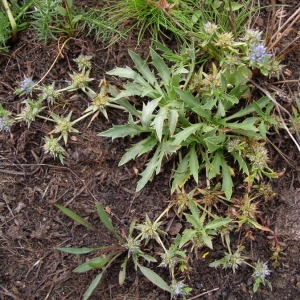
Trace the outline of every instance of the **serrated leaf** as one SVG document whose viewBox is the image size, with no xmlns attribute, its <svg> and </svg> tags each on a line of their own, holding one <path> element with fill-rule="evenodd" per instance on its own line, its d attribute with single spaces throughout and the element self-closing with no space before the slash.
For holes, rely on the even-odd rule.
<svg viewBox="0 0 300 300">
<path fill-rule="evenodd" d="M 210 153 L 212 153 L 223 147 L 223 143 L 224 143 L 226 139 L 226 135 L 224 134 L 219 134 L 221 135 L 216 135 L 209 137 L 205 138 L 204 140 L 206 144 L 207 148 Z"/>
<path fill-rule="evenodd" d="M 106 137 L 110 137 L 113 139 L 118 138 L 122 138 L 128 136 L 133 136 L 140 135 L 141 133 L 147 131 L 140 126 L 133 124 L 126 124 L 124 125 L 112 125 L 114 126 L 106 131 L 96 134 L 99 136 Z"/>
<path fill-rule="evenodd" d="M 97 205 L 96 203 L 97 211 L 98 215 L 100 219 L 103 224 L 109 231 L 115 235 L 116 233 L 113 225 L 109 217 L 105 211 L 104 207 L 103 205 L 98 203 Z"/>
<path fill-rule="evenodd" d="M 128 67 L 124 67 L 126 68 L 116 68 L 108 72 L 107 73 L 107 74 L 124 78 L 132 79 L 136 82 L 140 84 L 150 92 L 152 91 L 153 92 L 154 90 L 150 84 L 139 74 L 135 71 Z"/>
<path fill-rule="evenodd" d="M 205 229 L 217 229 L 225 225 L 229 224 L 232 220 L 229 218 L 216 218 L 206 224 L 205 227 Z"/>
<path fill-rule="evenodd" d="M 188 167 L 189 162 L 189 158 L 188 155 L 186 155 L 179 164 L 172 177 L 173 179 L 172 183 L 171 192 L 172 194 L 176 189 L 178 187 L 182 187 L 185 183 L 190 177 L 190 171 Z"/>
<path fill-rule="evenodd" d="M 156 82 L 157 84 L 156 78 L 152 71 L 149 68 L 147 64 L 147 62 L 142 60 L 139 55 L 138 55 L 134 52 L 130 50 L 128 52 L 135 65 L 137 70 L 141 73 L 148 83 L 149 83 L 153 86 Z"/>
<path fill-rule="evenodd" d="M 170 292 L 171 292 L 171 288 L 169 286 L 160 276 L 150 269 L 146 267 L 139 265 L 138 265 L 140 270 L 146 278 L 148 278 L 153 284 L 157 286 L 163 290 Z"/>
<path fill-rule="evenodd" d="M 161 167 L 162 160 L 163 156 L 163 153 L 161 153 L 161 147 L 158 147 L 150 160 L 147 164 L 147 166 L 144 171 L 140 174 L 142 176 L 140 180 L 138 182 L 136 190 L 137 192 L 141 190 L 149 181 L 151 181 L 155 173 L 158 173 Z"/>
<path fill-rule="evenodd" d="M 221 151 L 217 151 L 214 155 L 214 157 L 210 165 L 210 168 L 208 178 L 209 180 L 215 177 L 221 173 L 220 171 L 221 169 L 223 157 L 223 153 Z"/>
<path fill-rule="evenodd" d="M 184 101 L 187 106 L 192 109 L 193 108 L 198 107 L 200 104 L 199 100 L 193 96 L 190 92 L 177 88 L 175 88 L 175 91 L 178 95 L 182 101 Z"/>
<path fill-rule="evenodd" d="M 159 98 L 148 102 L 147 104 L 143 103 L 143 106 L 141 118 L 141 122 L 143 127 L 146 128 L 150 125 L 151 122 L 153 117 L 153 113 L 156 108 L 157 107 L 159 102 L 161 98 Z"/>
<path fill-rule="evenodd" d="M 152 150 L 157 143 L 157 139 L 152 135 L 147 138 L 139 142 L 134 145 L 129 149 L 127 151 L 123 156 L 118 165 L 119 166 L 120 166 L 126 163 L 131 160 L 132 160 L 141 155 Z"/>
<path fill-rule="evenodd" d="M 211 249 L 213 249 L 212 239 L 211 237 L 206 235 L 202 235 L 202 238 L 205 245 L 206 245 Z"/>
<path fill-rule="evenodd" d="M 192 240 L 193 240 L 193 239 L 197 233 L 197 231 L 193 229 L 185 229 L 182 235 L 179 245 L 179 249 L 183 247 L 186 243 Z"/>
<path fill-rule="evenodd" d="M 170 70 L 167 66 L 162 58 L 152 49 L 150 49 L 150 54 L 152 58 L 152 63 L 155 67 L 156 68 L 164 86 L 166 87 L 169 85 L 171 74 Z"/>
<path fill-rule="evenodd" d="M 173 136 L 177 126 L 178 118 L 179 115 L 177 110 L 175 109 L 170 109 L 169 111 L 169 115 L 168 122 L 170 135 L 171 137 Z"/>
<path fill-rule="evenodd" d="M 244 173 L 248 175 L 249 175 L 249 170 L 248 166 L 246 162 L 238 153 L 234 152 L 230 153 L 238 163 L 239 165 L 239 167 L 243 172 Z"/>
<path fill-rule="evenodd" d="M 75 213 L 71 210 L 67 208 L 57 204 L 55 206 L 59 209 L 65 214 L 72 219 L 82 225 L 90 229 L 94 229 L 94 226 L 90 223 Z"/>
<path fill-rule="evenodd" d="M 88 300 L 91 295 L 100 282 L 102 278 L 104 272 L 101 272 L 101 273 L 97 275 L 90 285 L 86 292 L 85 293 L 83 297 L 83 300 Z"/>
<path fill-rule="evenodd" d="M 256 106 L 257 104 L 261 108 L 265 107 L 271 100 L 267 97 L 263 97 L 256 101 L 254 106 L 254 104 L 249 105 L 243 109 L 240 110 L 236 113 L 230 116 L 225 118 L 224 120 L 227 121 L 234 119 L 240 118 L 252 113 L 255 112 Z"/>
<path fill-rule="evenodd" d="M 202 126 L 201 122 L 200 124 L 193 124 L 188 127 L 185 128 L 178 133 L 174 135 L 174 139 L 172 142 L 172 144 L 177 145 L 179 145 L 184 141 L 189 138 L 189 136 L 195 133 L 199 130 L 200 130 Z"/>
<path fill-rule="evenodd" d="M 61 247 L 57 247 L 59 248 L 55 248 L 58 250 L 66 253 L 77 254 L 84 254 L 89 253 L 96 250 L 98 248 L 77 248 Z"/>
<path fill-rule="evenodd" d="M 152 123 L 151 124 L 155 129 L 157 136 L 158 139 L 161 143 L 163 129 L 164 125 L 164 122 L 166 118 L 167 120 L 168 108 L 166 107 L 161 107 L 154 119 Z"/>
</svg>

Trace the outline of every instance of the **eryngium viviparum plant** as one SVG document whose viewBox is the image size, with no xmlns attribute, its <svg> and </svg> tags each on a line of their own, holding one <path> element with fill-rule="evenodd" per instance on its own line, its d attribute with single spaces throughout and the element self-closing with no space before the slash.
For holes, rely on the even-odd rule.
<svg viewBox="0 0 300 300">
<path fill-rule="evenodd" d="M 263 176 L 274 177 L 278 175 L 269 168 L 267 150 L 264 145 L 267 132 L 276 121 L 271 115 L 274 104 L 266 97 L 248 102 L 245 97 L 251 97 L 248 84 L 252 75 L 251 67 L 255 50 L 250 42 L 245 39 L 235 42 L 231 33 L 218 32 L 217 27 L 213 27 L 216 32 L 208 34 L 205 28 L 195 44 L 182 49 L 181 53 L 175 54 L 164 46 L 157 44 L 169 61 L 168 65 L 160 54 L 151 49 L 150 53 L 152 69 L 138 55 L 131 51 L 129 53 L 135 65 L 135 70 L 128 67 L 114 69 L 107 74 L 126 78 L 131 80 L 114 100 L 132 96 L 147 100 L 136 106 L 126 102 L 124 107 L 129 113 L 128 124 L 117 125 L 98 135 L 105 137 L 117 138 L 128 136 L 142 136 L 142 138 L 125 153 L 119 164 L 122 165 L 133 159 L 146 153 L 150 153 L 150 158 L 137 185 L 137 191 L 141 190 L 161 169 L 163 162 L 177 155 L 177 166 L 173 173 L 172 192 L 184 185 L 191 176 L 197 183 L 200 170 L 205 170 L 209 180 L 221 174 L 222 182 L 222 189 L 227 199 L 231 198 L 233 187 L 232 176 L 238 172 L 233 161 L 237 162 L 238 168 L 247 176 L 246 180 L 251 183 Z M 261 68 L 264 74 L 274 72 L 267 67 L 275 65 L 272 56 L 261 50 L 255 61 L 255 68 Z M 206 53 L 211 53 L 214 62 L 208 59 L 200 64 L 198 62 L 204 48 Z M 172 66 L 168 67 L 171 60 Z"/>
</svg>

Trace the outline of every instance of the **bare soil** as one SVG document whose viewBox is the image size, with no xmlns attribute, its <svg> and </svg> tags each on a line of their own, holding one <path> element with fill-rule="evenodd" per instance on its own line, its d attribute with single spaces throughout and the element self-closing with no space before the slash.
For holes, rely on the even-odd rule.
<svg viewBox="0 0 300 300">
<path fill-rule="evenodd" d="M 46 122 L 38 120 L 28 129 L 24 123 L 14 126 L 11 133 L 0 133 L 0 300 L 40 300 L 44 299 L 59 300 L 79 300 L 97 272 L 74 274 L 71 270 L 90 256 L 74 256 L 57 251 L 55 247 L 91 247 L 103 245 L 101 238 L 82 226 L 75 223 L 58 211 L 53 204 L 60 204 L 68 207 L 100 227 L 94 203 L 103 203 L 111 212 L 111 217 L 118 230 L 126 232 L 129 223 L 134 217 L 141 221 L 147 213 L 151 219 L 163 211 L 171 197 L 169 182 L 171 165 L 166 165 L 160 174 L 139 193 L 134 192 L 138 176 L 135 170 L 142 171 L 146 157 L 118 168 L 118 163 L 125 151 L 132 143 L 131 138 L 112 140 L 98 137 L 97 133 L 106 130 L 113 124 L 121 124 L 127 120 L 121 111 L 110 109 L 108 122 L 102 115 L 87 128 L 88 121 L 83 121 L 79 127 L 80 131 L 68 143 L 68 155 L 63 165 L 45 154 L 42 149 L 43 139 L 52 129 Z M 192 299 L 236 300 L 259 299 L 289 300 L 300 299 L 300 233 L 299 223 L 300 201 L 300 159 L 296 148 L 284 132 L 279 136 L 270 136 L 269 151 L 273 169 L 285 172 L 281 177 L 270 182 L 277 196 L 268 202 L 260 203 L 260 221 L 275 230 L 280 240 L 286 244 L 285 253 L 277 267 L 271 267 L 272 273 L 269 279 L 274 287 L 272 291 L 262 286 L 256 294 L 252 293 L 251 269 L 242 266 L 234 275 L 230 270 L 213 269 L 207 265 L 211 262 L 224 256 L 224 246 L 216 241 L 214 252 L 201 248 L 197 260 L 191 252 L 191 269 L 183 278 L 187 284 L 193 288 Z M 36 41 L 34 35 L 29 29 L 19 34 L 19 40 L 8 53 L 0 53 L 0 103 L 15 114 L 19 113 L 22 99 L 13 93 L 25 74 L 37 81 L 49 70 L 59 52 L 57 41 L 46 45 Z M 107 71 L 117 66 L 121 67 L 132 64 L 126 52 L 131 49 L 145 57 L 149 50 L 149 39 L 145 39 L 137 49 L 134 34 L 111 47 L 80 35 L 66 44 L 60 57 L 43 82 L 63 84 L 76 67 L 73 61 L 80 54 L 93 55 L 93 74 L 95 89 Z M 124 286 L 118 286 L 119 265 L 112 267 L 90 299 L 169 299 L 168 295 L 152 285 L 149 281 L 130 266 L 129 275 Z M 248 256 L 268 261 L 272 255 L 266 234 L 253 229 L 254 240 L 245 244 Z M 65 106 L 60 108 L 62 112 L 72 109 L 74 117 L 79 117 L 89 102 L 83 94 L 70 94 L 65 100 Z M 283 63 L 290 72 L 289 80 L 300 79 L 300 53 L 297 49 L 285 57 Z M 299 92 L 299 82 L 275 86 L 288 93 Z M 268 9 L 262 11 L 258 26 L 263 28 L 267 26 Z M 293 12 L 299 3 L 295 0 L 287 2 L 291 6 L 286 9 L 288 13 Z M 243 233 L 237 232 L 232 235 L 233 244 L 237 244 Z M 272 144 L 279 148 L 293 164 L 286 162 Z M 106 76 L 109 82 L 121 87 L 122 83 Z M 299 34 L 300 26 L 299 21 L 292 29 Z M 160 268 L 155 270 L 164 276 L 164 270 Z M 283 103 L 288 110 L 292 103 Z M 205 177 L 198 185 L 205 186 Z M 87 1 L 88 6 L 95 1 Z M 237 186 L 242 181 L 237 178 Z M 149 249 L 154 252 L 160 249 Z"/>
</svg>

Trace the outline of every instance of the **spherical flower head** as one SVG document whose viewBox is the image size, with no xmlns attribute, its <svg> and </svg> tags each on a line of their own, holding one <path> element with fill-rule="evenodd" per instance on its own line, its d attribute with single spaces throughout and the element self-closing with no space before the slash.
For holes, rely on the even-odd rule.
<svg viewBox="0 0 300 300">
<path fill-rule="evenodd" d="M 271 272 L 268 268 L 268 267 L 267 263 L 261 262 L 260 261 L 256 263 L 254 271 L 252 275 L 255 278 L 261 278 L 259 279 L 263 280 L 268 276 L 272 273 Z"/>
<path fill-rule="evenodd" d="M 218 35 L 218 39 L 216 43 L 215 42 L 215 46 L 218 46 L 222 48 L 230 48 L 233 44 L 233 36 L 231 32 L 227 33 L 223 33 Z"/>
<path fill-rule="evenodd" d="M 59 95 L 59 93 L 56 89 L 55 91 L 54 81 L 51 85 L 47 86 L 45 86 L 41 87 L 42 92 L 42 96 L 43 100 L 47 100 L 49 104 L 51 104 L 52 105 L 55 99 L 57 99 Z"/>
<path fill-rule="evenodd" d="M 78 55 L 80 56 L 76 59 L 73 60 L 77 63 L 79 71 L 85 70 L 86 69 L 90 69 L 91 67 L 91 62 L 92 56 Z"/>
<path fill-rule="evenodd" d="M 127 243 L 122 246 L 127 249 L 128 249 L 128 254 L 130 255 L 134 254 L 139 253 L 141 252 L 140 247 L 140 241 L 136 240 L 133 238 L 129 236 L 128 238 L 127 236 Z"/>
<path fill-rule="evenodd" d="M 173 280 L 170 289 L 171 287 L 171 291 L 172 297 L 176 299 L 179 296 L 185 295 L 186 293 L 184 289 L 185 287 L 185 285 L 183 281 L 179 281 Z"/>
<path fill-rule="evenodd" d="M 204 24 L 204 29 L 205 33 L 210 34 L 208 35 L 212 35 L 217 31 L 218 27 L 216 24 L 210 22 L 206 22 L 208 23 Z"/>
<path fill-rule="evenodd" d="M 261 43 L 257 43 L 259 44 L 256 44 L 251 48 L 249 57 L 250 63 L 252 63 L 254 65 L 261 65 L 268 61 L 268 60 L 271 56 L 271 54 L 267 53 L 265 46 Z"/>
<path fill-rule="evenodd" d="M 260 43 L 262 39 L 262 32 L 255 30 L 248 29 L 247 31 L 246 29 L 245 36 L 240 40 L 247 42 L 250 46 L 252 43 L 252 45 Z"/>
<path fill-rule="evenodd" d="M 24 76 L 24 80 L 21 82 L 19 91 L 21 92 L 19 93 L 32 94 L 33 88 L 35 84 L 35 83 L 31 78 Z"/>
<path fill-rule="evenodd" d="M 0 117 L 0 133 L 1 131 L 8 132 L 10 131 L 10 126 L 8 117 L 4 116 L 2 117 Z"/>
<path fill-rule="evenodd" d="M 58 139 L 51 136 L 49 137 L 45 137 L 44 139 L 45 143 L 43 147 L 45 152 L 45 153 L 49 153 L 51 155 L 55 158 L 58 157 L 63 164 L 63 154 L 65 153 L 65 149 L 59 144 L 59 140 Z"/>
</svg>

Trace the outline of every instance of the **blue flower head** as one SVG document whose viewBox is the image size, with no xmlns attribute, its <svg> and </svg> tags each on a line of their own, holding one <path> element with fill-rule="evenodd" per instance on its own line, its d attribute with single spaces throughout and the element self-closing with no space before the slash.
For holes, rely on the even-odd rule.
<svg viewBox="0 0 300 300">
<path fill-rule="evenodd" d="M 10 125 L 8 121 L 8 118 L 5 116 L 1 117 L 0 118 L 0 133 L 1 131 L 8 132 L 10 130 L 10 126 L 8 125 Z"/>
<path fill-rule="evenodd" d="M 20 87 L 20 91 L 21 93 L 30 94 L 32 93 L 34 85 L 35 85 L 35 83 L 31 78 L 24 76 L 24 80 L 21 82 Z"/>
<path fill-rule="evenodd" d="M 259 279 L 263 280 L 267 277 L 265 276 L 269 276 L 271 273 L 268 267 L 267 263 L 259 262 L 257 262 L 255 268 L 255 269 L 252 275 L 255 278 L 261 278 Z"/>
<path fill-rule="evenodd" d="M 179 296 L 184 295 L 186 294 L 184 290 L 185 285 L 182 280 L 178 282 L 174 280 L 172 283 L 171 288 L 171 293 L 173 297 L 173 298 L 177 298 Z"/>
<path fill-rule="evenodd" d="M 267 53 L 265 46 L 261 43 L 258 43 L 251 48 L 249 58 L 250 62 L 254 63 L 252 64 L 256 64 L 260 65 L 267 61 L 271 56 L 271 54 Z"/>
</svg>

